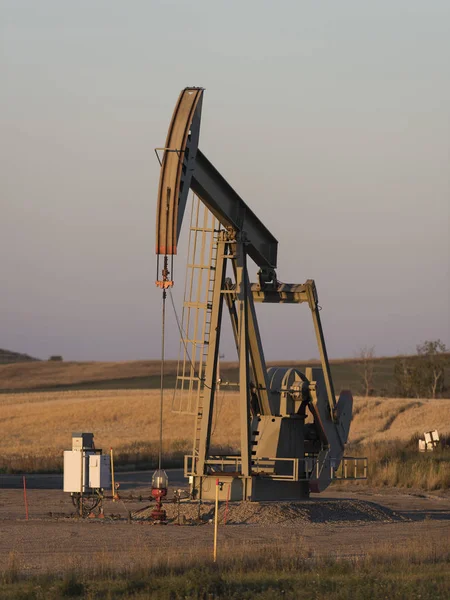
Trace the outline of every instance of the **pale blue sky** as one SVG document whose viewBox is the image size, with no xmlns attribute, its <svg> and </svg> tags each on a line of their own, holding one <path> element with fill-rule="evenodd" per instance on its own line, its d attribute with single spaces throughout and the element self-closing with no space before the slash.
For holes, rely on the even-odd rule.
<svg viewBox="0 0 450 600">
<path fill-rule="evenodd" d="M 378 355 L 412 352 L 421 340 L 441 338 L 450 346 L 449 317 L 450 289 L 449 259 L 450 149 L 450 3 L 446 0 L 313 1 L 193 1 L 0 0 L 0 157 L 1 347 L 45 357 L 53 353 L 75 360 L 117 360 L 160 356 L 160 293 L 155 287 L 154 235 L 159 167 L 152 149 L 163 144 L 178 91 L 189 84 L 206 87 L 200 147 L 279 240 L 279 279 L 300 283 L 313 277 L 317 284 L 330 356 L 352 356 L 364 345 L 375 345 Z M 260 311 L 264 346 L 268 359 L 308 358 L 317 356 L 307 307 L 270 306 Z M 169 310 L 168 355 L 175 358 L 178 346 L 173 316 Z M 175 281 L 179 305 L 184 276 L 184 258 L 176 261 Z M 226 341 L 223 351 L 232 360 L 232 345 Z"/>
</svg>

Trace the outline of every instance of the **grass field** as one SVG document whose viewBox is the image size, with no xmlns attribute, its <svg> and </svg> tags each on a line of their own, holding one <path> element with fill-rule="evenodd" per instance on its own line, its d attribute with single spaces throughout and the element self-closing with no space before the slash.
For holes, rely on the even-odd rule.
<svg viewBox="0 0 450 600">
<path fill-rule="evenodd" d="M 0 392 L 21 391 L 84 390 L 131 389 L 154 389 L 160 387 L 160 361 L 134 361 L 107 363 L 95 362 L 62 362 L 40 361 L 0 365 Z M 363 392 L 361 360 L 356 359 L 331 360 L 331 368 L 336 391 L 343 389 L 351 389 L 355 395 Z M 396 357 L 387 357 L 374 359 L 374 377 L 373 386 L 375 395 L 393 397 L 395 392 L 394 368 Z M 238 372 L 237 363 L 221 363 L 221 377 L 226 381 L 238 382 Z M 174 387 L 177 365 L 177 361 L 166 361 L 166 387 Z M 281 362 L 272 364 L 297 367 L 301 370 L 308 366 L 318 365 L 317 361 Z M 447 382 L 450 383 L 450 353 L 445 376 Z"/>
<path fill-rule="evenodd" d="M 192 599 L 218 599 L 222 598 L 239 600 L 256 598 L 263 600 L 278 598 L 311 600 L 321 598 L 332 600 L 344 600 L 418 599 L 425 600 L 448 598 L 450 594 L 450 544 L 448 538 L 438 542 L 423 540 L 398 544 L 391 542 L 380 548 L 367 550 L 362 554 L 351 557 L 316 556 L 301 545 L 275 545 L 260 549 L 249 547 L 245 552 L 230 548 L 220 554 L 218 564 L 212 563 L 208 552 L 174 552 L 172 557 L 161 560 L 156 552 L 127 552 L 127 559 L 123 561 L 124 567 L 119 571 L 111 567 L 100 553 L 92 568 L 84 570 L 72 566 L 60 575 L 50 573 L 39 577 L 27 577 L 22 574 L 16 556 L 12 552 L 9 566 L 0 576 L 0 595 L 4 600 L 20 598 L 55 600 L 62 598 L 87 598 L 134 599 L 155 598 L 159 600 Z"/>
<path fill-rule="evenodd" d="M 71 431 L 94 431 L 97 448 L 114 448 L 118 466 L 154 467 L 157 454 L 159 403 L 160 396 L 157 390 L 106 390 L 102 391 L 75 391 L 0 394 L 0 469 L 8 471 L 58 471 L 62 465 L 62 451 L 71 447 Z M 440 489 L 450 484 L 450 452 L 419 455 L 415 441 L 409 441 L 417 434 L 427 430 L 438 429 L 441 436 L 450 435 L 450 400 L 367 398 L 356 397 L 348 454 L 368 455 L 371 463 L 369 482 L 375 485 L 393 485 L 426 489 Z M 173 390 L 166 390 L 164 404 L 164 441 L 166 466 L 181 464 L 183 454 L 190 452 L 194 426 L 193 416 L 171 412 Z M 219 393 L 213 420 L 212 444 L 217 447 L 235 449 L 239 448 L 239 427 L 238 396 L 236 392 Z"/>
</svg>

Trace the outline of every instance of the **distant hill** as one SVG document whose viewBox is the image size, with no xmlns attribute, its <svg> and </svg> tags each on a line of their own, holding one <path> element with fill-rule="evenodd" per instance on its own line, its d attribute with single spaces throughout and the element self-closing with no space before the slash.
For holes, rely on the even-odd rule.
<svg viewBox="0 0 450 600">
<path fill-rule="evenodd" d="M 22 363 L 25 362 L 37 361 L 40 360 L 25 354 L 11 351 L 3 349 L 0 349 L 0 364 Z"/>
<path fill-rule="evenodd" d="M 160 361 L 155 360 L 114 362 L 76 362 L 34 361 L 29 357 L 20 362 L 0 365 L 0 393 L 11 392 L 79 390 L 149 389 L 157 389 L 160 385 Z M 357 359 L 336 359 L 330 361 L 335 390 L 337 394 L 343 389 L 350 389 L 357 395 L 363 392 L 361 372 L 361 361 Z M 382 357 L 374 359 L 374 377 L 373 381 L 374 395 L 380 396 L 395 397 L 394 367 L 398 357 Z M 239 376 L 237 363 L 222 362 L 220 366 L 220 374 L 222 381 L 236 383 Z M 177 361 L 169 360 L 166 364 L 165 372 L 166 376 L 165 383 L 167 388 L 174 387 L 177 373 Z M 318 365 L 318 361 L 279 361 L 267 365 L 294 366 L 303 371 L 305 367 Z M 450 381 L 450 353 L 445 376 L 447 387 L 446 397 L 450 391 L 448 385 Z M 222 389 L 237 389 L 232 387 Z"/>
</svg>

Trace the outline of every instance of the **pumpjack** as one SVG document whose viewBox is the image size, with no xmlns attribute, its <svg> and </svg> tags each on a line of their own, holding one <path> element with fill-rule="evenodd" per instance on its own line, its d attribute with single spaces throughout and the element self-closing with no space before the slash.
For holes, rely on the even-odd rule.
<svg viewBox="0 0 450 600">
<path fill-rule="evenodd" d="M 278 242 L 274 236 L 199 149 L 200 124 L 204 89 L 191 86 L 180 93 L 170 124 L 165 146 L 156 150 L 162 152 L 157 208 L 156 249 L 161 276 L 156 283 L 164 292 L 174 284 L 170 277 L 190 189 L 198 203 L 192 213 L 190 234 L 194 239 L 192 255 L 188 260 L 187 292 L 183 308 L 182 347 L 184 355 L 177 377 L 177 393 L 188 393 L 190 399 L 177 410 L 193 414 L 195 420 L 192 453 L 185 457 L 185 476 L 190 478 L 191 491 L 197 498 L 208 500 L 214 498 L 216 479 L 228 485 L 221 486 L 220 497 L 235 500 L 291 500 L 307 498 L 311 492 L 321 492 L 337 477 L 364 478 L 367 466 L 358 459 L 343 457 L 349 433 L 353 401 L 351 391 L 343 390 L 336 401 L 320 316 L 317 289 L 313 279 L 300 284 L 281 283 L 276 276 Z M 256 303 L 307 304 L 313 320 L 321 366 L 307 367 L 303 373 L 297 368 L 279 366 L 267 370 L 255 307 Z M 235 455 L 211 454 L 211 437 L 214 405 L 220 380 L 218 376 L 219 348 L 224 308 L 228 309 L 239 361 L 240 452 Z M 259 268 L 255 284 L 250 282 L 248 267 L 249 257 Z"/>
</svg>

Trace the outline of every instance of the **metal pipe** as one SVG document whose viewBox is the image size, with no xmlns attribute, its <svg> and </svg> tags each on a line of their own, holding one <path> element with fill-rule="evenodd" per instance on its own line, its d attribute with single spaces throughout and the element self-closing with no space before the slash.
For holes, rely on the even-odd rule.
<svg viewBox="0 0 450 600">
<path fill-rule="evenodd" d="M 219 480 L 217 477 L 216 482 L 215 507 L 215 512 L 214 535 L 214 542 L 213 559 L 215 563 L 217 560 L 217 548 L 218 526 L 218 519 L 219 497 Z"/>
</svg>

